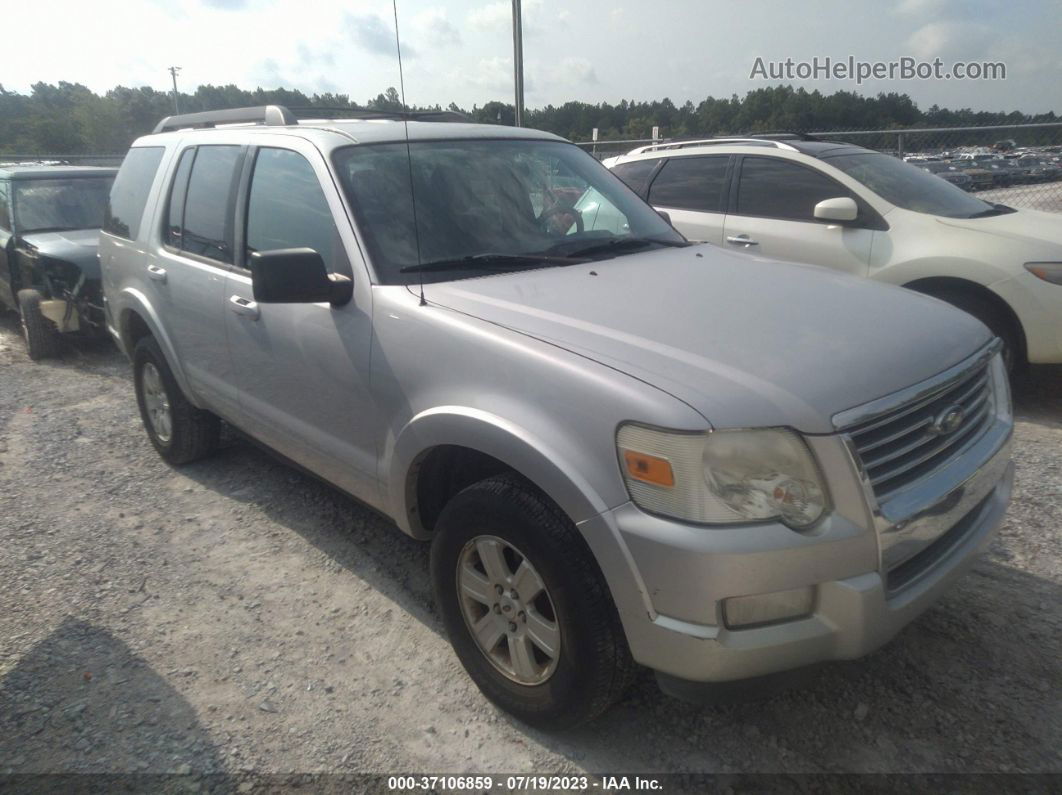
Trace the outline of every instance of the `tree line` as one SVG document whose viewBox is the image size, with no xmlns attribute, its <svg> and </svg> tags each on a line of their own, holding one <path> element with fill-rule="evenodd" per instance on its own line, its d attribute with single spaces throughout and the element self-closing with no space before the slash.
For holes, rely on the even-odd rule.
<svg viewBox="0 0 1062 795">
<path fill-rule="evenodd" d="M 922 111 L 907 94 L 885 93 L 870 97 L 842 90 L 829 94 L 786 86 L 760 88 L 725 99 L 709 97 L 696 104 L 690 101 L 678 106 L 669 99 L 647 101 L 623 100 L 616 104 L 573 101 L 525 111 L 525 124 L 577 141 L 588 141 L 596 127 L 601 141 L 648 137 L 654 125 L 663 136 L 673 138 L 786 130 L 873 130 L 928 126 L 977 126 L 1060 121 L 1054 112 L 1036 115 L 932 107 Z M 39 154 L 122 153 L 135 138 L 150 131 L 160 119 L 174 112 L 174 94 L 147 87 L 116 87 L 101 95 L 78 83 L 60 82 L 56 85 L 36 82 L 27 95 L 0 88 L 0 153 Z M 181 113 L 277 103 L 296 110 L 296 115 L 310 116 L 340 109 L 399 110 L 403 107 L 397 91 L 393 87 L 360 105 L 342 93 L 309 94 L 290 89 L 244 90 L 235 86 L 204 85 L 177 97 Z M 467 110 L 452 103 L 445 109 L 464 113 L 476 122 L 512 125 L 515 117 L 513 104 L 493 101 Z M 1057 143 L 1059 130 L 1028 131 L 1020 144 Z M 439 105 L 415 108 L 421 110 L 444 110 Z"/>
</svg>

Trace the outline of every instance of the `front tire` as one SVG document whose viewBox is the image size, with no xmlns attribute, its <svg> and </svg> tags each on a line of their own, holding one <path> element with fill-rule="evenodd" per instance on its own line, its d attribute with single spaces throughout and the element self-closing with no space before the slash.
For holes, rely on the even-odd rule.
<svg viewBox="0 0 1062 795">
<path fill-rule="evenodd" d="M 62 349 L 59 333 L 52 322 L 45 317 L 41 310 L 42 294 L 34 289 L 25 289 L 19 291 L 17 296 L 23 334 L 30 359 L 35 361 L 57 357 Z"/>
<path fill-rule="evenodd" d="M 183 394 L 156 340 L 149 335 L 137 342 L 133 355 L 134 385 L 138 404 L 144 427 L 152 444 L 163 459 L 174 465 L 189 463 L 209 455 L 216 449 L 220 435 L 220 420 L 214 415 L 192 405 Z"/>
<path fill-rule="evenodd" d="M 499 707 L 536 728 L 555 730 L 577 725 L 600 715 L 620 697 L 633 679 L 635 668 L 611 595 L 592 553 L 570 520 L 542 493 L 515 475 L 501 475 L 468 486 L 447 504 L 438 520 L 431 553 L 432 584 L 450 640 L 463 666 L 482 692 Z"/>
<path fill-rule="evenodd" d="M 1013 376 L 1021 373 L 1026 364 L 1025 355 L 1021 337 L 1013 322 L 991 301 L 974 292 L 968 292 L 964 290 L 938 289 L 926 293 L 970 314 L 986 325 L 1003 343 L 1003 357 L 1008 374 Z"/>
</svg>

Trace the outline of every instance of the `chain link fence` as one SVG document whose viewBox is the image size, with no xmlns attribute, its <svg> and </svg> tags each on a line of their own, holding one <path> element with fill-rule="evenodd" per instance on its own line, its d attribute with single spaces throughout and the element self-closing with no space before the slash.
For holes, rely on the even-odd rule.
<svg viewBox="0 0 1062 795">
<path fill-rule="evenodd" d="M 1016 207 L 1062 213 L 1062 122 L 1031 124 L 893 129 L 889 130 L 818 130 L 807 133 L 816 137 L 846 142 L 899 157 L 989 201 Z M 647 138 L 616 141 L 576 142 L 599 159 L 626 153 L 637 147 L 672 140 Z"/>
</svg>

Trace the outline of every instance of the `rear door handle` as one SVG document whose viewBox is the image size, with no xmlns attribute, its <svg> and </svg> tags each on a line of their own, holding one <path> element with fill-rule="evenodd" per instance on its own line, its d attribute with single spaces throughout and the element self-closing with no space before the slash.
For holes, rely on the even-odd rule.
<svg viewBox="0 0 1062 795">
<path fill-rule="evenodd" d="M 160 282 L 165 283 L 167 279 L 167 274 L 166 270 L 155 265 L 148 265 L 147 270 L 149 278 Z"/>
<path fill-rule="evenodd" d="M 728 243 L 739 245 L 745 245 L 749 246 L 754 245 L 758 245 L 758 241 L 753 240 L 747 235 L 742 234 L 734 236 L 728 236 L 726 239 Z"/>
<path fill-rule="evenodd" d="M 246 299 L 237 295 L 232 295 L 229 300 L 231 309 L 238 314 L 244 315 L 256 320 L 259 318 L 259 311 L 257 303 Z"/>
</svg>

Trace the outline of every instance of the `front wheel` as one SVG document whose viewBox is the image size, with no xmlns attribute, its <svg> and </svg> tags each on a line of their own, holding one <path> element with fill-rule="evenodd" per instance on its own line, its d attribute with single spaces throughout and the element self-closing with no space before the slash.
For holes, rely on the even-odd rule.
<svg viewBox="0 0 1062 795">
<path fill-rule="evenodd" d="M 183 394 L 156 340 L 149 335 L 137 342 L 133 356 L 134 386 L 143 424 L 155 449 L 167 462 L 177 465 L 187 463 L 209 455 L 217 446 L 220 434 L 220 420 L 214 415 L 192 405 Z"/>
<path fill-rule="evenodd" d="M 61 345 L 59 332 L 53 323 L 43 315 L 41 308 L 42 294 L 34 289 L 19 290 L 17 297 L 22 330 L 30 359 L 35 361 L 59 356 Z"/>
<path fill-rule="evenodd" d="M 570 521 L 544 494 L 516 476 L 502 475 L 473 484 L 454 497 L 439 517 L 430 557 L 434 592 L 452 645 L 469 675 L 490 701 L 529 724 L 544 729 L 563 729 L 590 720 L 606 710 L 631 683 L 635 667 L 608 588 L 589 548 Z"/>
</svg>

